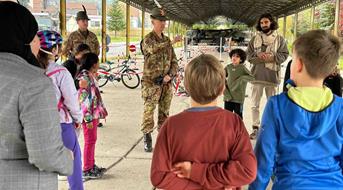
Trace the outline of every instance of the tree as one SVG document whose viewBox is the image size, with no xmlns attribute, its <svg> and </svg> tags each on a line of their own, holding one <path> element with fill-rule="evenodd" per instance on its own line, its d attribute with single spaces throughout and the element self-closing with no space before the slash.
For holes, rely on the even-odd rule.
<svg viewBox="0 0 343 190">
<path fill-rule="evenodd" d="M 220 29 L 230 29 L 247 30 L 248 28 L 249 27 L 245 24 L 239 22 L 235 23 L 234 22 L 233 20 L 223 16 L 216 16 L 218 17 L 214 17 L 210 18 L 205 22 L 202 21 L 197 23 L 192 26 L 193 29 L 215 29 L 213 30 Z"/>
<path fill-rule="evenodd" d="M 29 4 L 29 1 L 31 0 L 19 0 L 19 3 L 25 7 L 28 8 Z"/>
<path fill-rule="evenodd" d="M 320 12 L 318 24 L 320 29 L 329 30 L 333 30 L 335 17 L 335 6 L 334 2 L 327 2 L 322 5 L 324 6 L 319 7 L 319 14 Z"/>
<path fill-rule="evenodd" d="M 305 33 L 310 30 L 311 30 L 311 9 L 307 9 L 303 11 L 298 13 L 297 28 L 297 36 L 299 36 Z"/>
<path fill-rule="evenodd" d="M 120 6 L 118 2 L 118 0 L 114 0 L 109 11 L 108 15 L 110 18 L 108 23 L 108 27 L 110 31 L 114 31 L 115 33 L 115 38 L 117 34 L 117 31 L 121 31 L 125 29 L 126 27 L 125 19 L 124 18 L 124 14 L 121 7 Z"/>
</svg>

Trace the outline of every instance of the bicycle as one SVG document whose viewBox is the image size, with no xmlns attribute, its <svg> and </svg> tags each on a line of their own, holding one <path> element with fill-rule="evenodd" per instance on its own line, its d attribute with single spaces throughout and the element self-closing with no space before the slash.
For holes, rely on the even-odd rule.
<svg viewBox="0 0 343 190">
<path fill-rule="evenodd" d="M 108 81 L 112 82 L 116 81 L 118 82 L 122 81 L 123 85 L 128 88 L 130 89 L 134 89 L 138 87 L 140 83 L 140 79 L 139 74 L 135 71 L 139 69 L 137 68 L 133 68 L 129 67 L 132 65 L 136 65 L 136 61 L 132 60 L 130 56 L 129 56 L 127 60 L 125 60 L 121 63 L 119 63 L 117 67 L 112 67 L 113 64 L 114 66 L 114 62 L 106 61 L 107 66 L 101 65 L 97 72 L 97 76 L 99 87 L 101 87 L 105 86 L 108 82 Z M 113 70 L 117 70 L 114 73 Z"/>
<path fill-rule="evenodd" d="M 184 81 L 184 75 L 185 67 L 183 63 L 182 65 L 182 58 L 181 58 L 177 61 L 180 63 L 181 63 L 178 69 L 176 76 L 172 79 L 172 83 L 174 90 L 174 95 L 179 96 L 184 96 L 188 97 L 189 96 L 187 92 L 186 91 L 185 87 L 182 84 L 183 79 Z"/>
</svg>

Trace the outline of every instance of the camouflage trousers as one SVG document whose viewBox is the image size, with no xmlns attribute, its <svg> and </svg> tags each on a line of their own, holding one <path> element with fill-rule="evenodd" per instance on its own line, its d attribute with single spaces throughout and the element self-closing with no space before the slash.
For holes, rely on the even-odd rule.
<svg viewBox="0 0 343 190">
<path fill-rule="evenodd" d="M 142 84 L 142 96 L 144 103 L 144 108 L 143 119 L 141 127 L 141 131 L 145 134 L 150 133 L 153 131 L 154 127 L 154 111 L 156 107 L 157 104 L 158 106 L 158 120 L 157 124 L 158 129 L 160 128 L 169 115 L 169 111 L 173 94 L 172 90 L 172 86 L 169 82 L 167 85 L 157 86 L 159 85 L 146 85 Z"/>
</svg>

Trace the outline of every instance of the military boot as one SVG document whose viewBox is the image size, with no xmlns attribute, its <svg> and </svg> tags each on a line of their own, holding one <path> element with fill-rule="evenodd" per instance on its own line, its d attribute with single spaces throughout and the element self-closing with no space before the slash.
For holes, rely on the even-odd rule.
<svg viewBox="0 0 343 190">
<path fill-rule="evenodd" d="M 146 133 L 148 134 L 144 134 L 143 139 L 144 137 L 144 151 L 147 152 L 152 152 L 152 140 L 151 133 Z"/>
</svg>

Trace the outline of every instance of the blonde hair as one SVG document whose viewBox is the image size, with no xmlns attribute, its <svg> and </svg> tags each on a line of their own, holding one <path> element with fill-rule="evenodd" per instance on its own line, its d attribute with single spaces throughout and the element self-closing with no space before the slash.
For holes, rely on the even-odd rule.
<svg viewBox="0 0 343 190">
<path fill-rule="evenodd" d="M 313 78 L 325 78 L 331 74 L 335 69 L 337 65 L 340 53 L 341 46 L 338 38 L 334 36 L 323 30 L 312 30 L 302 35 L 295 41 L 293 45 L 293 49 L 298 57 L 302 60 L 309 75 Z"/>
<path fill-rule="evenodd" d="M 225 80 L 225 74 L 224 69 L 217 58 L 211 55 L 207 54 L 202 54 L 191 61 L 186 67 L 185 74 L 185 78 L 184 82 L 186 90 L 190 95 L 192 99 L 198 103 L 203 104 L 207 104 L 215 100 L 222 92 L 224 88 Z"/>
</svg>

